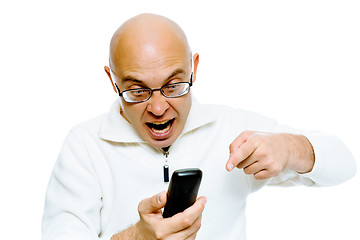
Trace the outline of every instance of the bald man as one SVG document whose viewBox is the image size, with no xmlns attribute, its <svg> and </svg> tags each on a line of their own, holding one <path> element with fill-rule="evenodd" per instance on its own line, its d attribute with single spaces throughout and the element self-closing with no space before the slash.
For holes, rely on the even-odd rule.
<svg viewBox="0 0 360 240">
<path fill-rule="evenodd" d="M 87 239 L 105 239 L 109 240 L 132 239 L 245 239 L 245 208 L 247 195 L 266 185 L 288 185 L 300 184 L 311 186 L 334 185 L 344 182 L 355 174 L 356 164 L 350 152 L 338 138 L 323 134 L 298 131 L 278 124 L 273 120 L 252 112 L 213 105 L 202 105 L 193 98 L 190 91 L 196 82 L 199 54 L 192 55 L 186 36 L 178 25 L 165 17 L 151 14 L 143 14 L 127 20 L 115 33 L 110 43 L 110 64 L 105 70 L 118 97 L 108 113 L 74 127 L 67 136 L 53 171 L 47 190 L 42 230 L 44 240 Z M 163 218 L 162 210 L 167 200 L 168 177 L 162 168 L 169 168 L 171 173 L 177 169 L 199 167 L 203 172 L 203 179 L 200 189 L 200 198 L 188 209 L 169 218 Z M 241 170 L 232 170 L 236 167 Z"/>
</svg>

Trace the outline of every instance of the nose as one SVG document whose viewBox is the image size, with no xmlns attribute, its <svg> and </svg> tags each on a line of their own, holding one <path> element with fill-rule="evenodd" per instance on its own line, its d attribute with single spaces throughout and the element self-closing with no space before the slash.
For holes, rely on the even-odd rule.
<svg viewBox="0 0 360 240">
<path fill-rule="evenodd" d="M 154 91 L 152 94 L 151 98 L 148 101 L 147 111 L 157 116 L 162 116 L 166 111 L 169 107 L 169 104 L 166 97 L 162 95 L 160 91 Z"/>
</svg>

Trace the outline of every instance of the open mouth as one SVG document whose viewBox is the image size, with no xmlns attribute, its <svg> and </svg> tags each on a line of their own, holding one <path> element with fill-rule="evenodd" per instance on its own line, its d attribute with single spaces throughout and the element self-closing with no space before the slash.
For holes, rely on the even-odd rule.
<svg viewBox="0 0 360 240">
<path fill-rule="evenodd" d="M 165 133 L 169 131 L 175 119 L 173 117 L 173 119 L 161 122 L 146 122 L 146 124 L 151 130 L 153 132 L 157 134 L 160 134 Z"/>
</svg>

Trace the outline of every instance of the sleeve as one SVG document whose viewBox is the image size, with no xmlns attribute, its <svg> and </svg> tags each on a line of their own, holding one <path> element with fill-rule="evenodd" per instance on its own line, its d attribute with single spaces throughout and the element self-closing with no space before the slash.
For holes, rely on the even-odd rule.
<svg viewBox="0 0 360 240">
<path fill-rule="evenodd" d="M 299 174 L 303 177 L 311 179 L 316 185 L 323 186 L 335 185 L 340 184 L 348 180 L 354 176 L 356 172 L 357 168 L 356 163 L 354 157 L 350 151 L 341 140 L 334 136 L 329 135 L 320 133 L 304 133 L 303 135 L 307 138 L 312 145 L 314 150 L 315 158 L 315 163 L 313 168 L 311 172 L 304 174 Z"/>
<path fill-rule="evenodd" d="M 102 193 L 100 185 L 97 179 L 95 170 L 90 160 L 88 152 L 78 136 L 72 130 L 66 138 L 62 149 L 53 170 L 48 186 L 46 194 L 44 212 L 42 222 L 42 240 L 86 240 L 99 239 L 100 231 L 100 214 L 102 206 Z"/>
<path fill-rule="evenodd" d="M 312 145 L 315 156 L 315 162 L 311 172 L 305 174 L 301 174 L 286 168 L 280 175 L 272 179 L 269 183 L 269 185 L 275 185 L 288 186 L 300 184 L 310 186 L 331 186 L 343 183 L 354 176 L 357 168 L 355 159 L 350 151 L 340 139 L 334 136 L 318 132 L 301 132 L 297 131 L 296 134 L 300 134 L 306 137 Z"/>
<path fill-rule="evenodd" d="M 292 186 L 302 184 L 300 185 L 313 186 L 328 186 L 340 184 L 346 181 L 354 176 L 356 172 L 356 162 L 351 152 L 339 138 L 328 134 L 317 132 L 309 132 L 297 130 L 288 126 L 279 124 L 274 120 L 252 112 L 247 112 L 243 118 L 245 125 L 241 131 L 246 130 L 251 130 L 278 133 L 290 133 L 304 135 L 309 141 L 313 148 L 315 156 L 315 163 L 311 172 L 304 174 L 300 174 L 287 168 L 283 170 L 283 172 L 276 177 L 262 181 L 257 180 L 250 175 L 249 179 L 252 186 L 252 191 L 255 191 L 265 185 Z"/>
</svg>

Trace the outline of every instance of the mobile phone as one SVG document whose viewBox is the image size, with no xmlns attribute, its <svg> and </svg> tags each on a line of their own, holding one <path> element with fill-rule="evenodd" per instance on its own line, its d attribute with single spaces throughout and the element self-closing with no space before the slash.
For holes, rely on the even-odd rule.
<svg viewBox="0 0 360 240">
<path fill-rule="evenodd" d="M 168 189 L 167 196 L 167 202 L 164 209 L 163 216 L 165 218 L 171 217 L 176 214 L 183 211 L 195 203 L 200 185 L 202 177 L 202 171 L 197 168 L 190 168 L 184 169 L 176 170 L 172 175 Z"/>
</svg>

